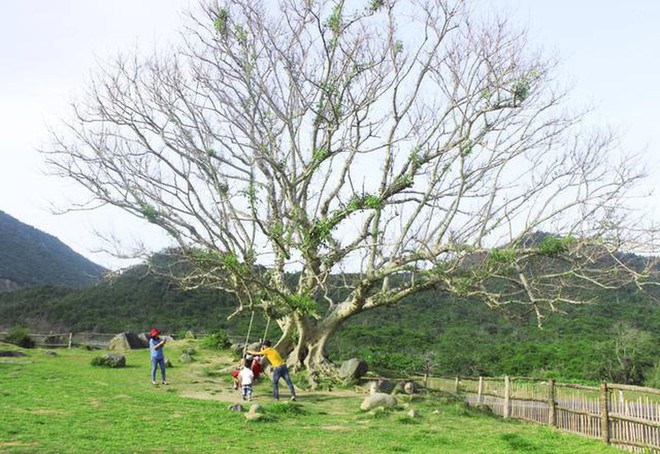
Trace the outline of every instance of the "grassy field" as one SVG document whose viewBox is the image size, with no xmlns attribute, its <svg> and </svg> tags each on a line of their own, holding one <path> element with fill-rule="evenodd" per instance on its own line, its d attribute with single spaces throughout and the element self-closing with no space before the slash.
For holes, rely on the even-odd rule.
<svg viewBox="0 0 660 454">
<path fill-rule="evenodd" d="M 503 420 L 468 409 L 461 403 L 441 394 L 399 398 L 400 407 L 392 411 L 363 412 L 358 408 L 365 395 L 346 390 L 315 392 L 300 389 L 298 403 L 277 403 L 270 397 L 271 387 L 267 378 L 255 387 L 255 401 L 264 406 L 264 419 L 248 422 L 244 413 L 232 412 L 227 407 L 241 401 L 226 370 L 234 363 L 228 353 L 204 351 L 192 341 L 178 341 L 167 344 L 166 355 L 172 359 L 173 367 L 168 369 L 168 386 L 151 384 L 148 350 L 127 352 L 127 367 L 120 369 L 93 367 L 90 361 L 104 352 L 81 349 L 57 350 L 54 357 L 45 350 L 23 350 L 25 357 L 0 358 L 0 453 L 218 453 L 222 452 L 339 453 L 589 453 L 613 453 L 621 451 L 581 437 L 563 434 L 550 428 Z M 182 348 L 195 348 L 194 363 L 182 364 L 178 359 Z M 12 346 L 0 344 L 0 350 L 17 350 Z M 413 418 L 406 415 L 413 408 L 419 415 Z M 285 385 L 281 390 L 283 397 L 289 396 Z"/>
</svg>

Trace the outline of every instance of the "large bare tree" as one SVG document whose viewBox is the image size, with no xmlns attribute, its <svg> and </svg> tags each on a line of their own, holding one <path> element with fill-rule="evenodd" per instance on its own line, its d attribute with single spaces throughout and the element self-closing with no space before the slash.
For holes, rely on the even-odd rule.
<svg viewBox="0 0 660 454">
<path fill-rule="evenodd" d="M 613 133 L 584 132 L 582 114 L 571 114 L 565 107 L 566 94 L 553 83 L 554 61 L 530 49 L 525 35 L 503 20 L 472 12 L 466 0 L 271 1 L 228 0 L 221 4 L 203 4 L 192 14 L 179 46 L 146 58 L 136 53 L 101 66 L 85 94 L 73 106 L 73 115 L 45 153 L 53 171 L 80 183 L 91 196 L 87 208 L 110 203 L 163 228 L 177 244 L 174 250 L 188 265 L 178 270 L 181 285 L 223 288 L 236 294 L 242 311 L 262 308 L 277 321 L 283 333 L 279 344 L 290 352 L 289 363 L 323 371 L 329 364 L 323 353 L 329 338 L 350 316 L 395 303 L 427 288 L 479 299 L 490 305 L 527 304 L 540 318 L 563 305 L 584 302 L 589 296 L 583 289 L 644 283 L 651 261 L 632 266 L 620 252 L 649 252 L 649 242 L 627 205 L 630 192 L 644 175 L 635 170 L 634 158 L 620 153 Z"/>
</svg>

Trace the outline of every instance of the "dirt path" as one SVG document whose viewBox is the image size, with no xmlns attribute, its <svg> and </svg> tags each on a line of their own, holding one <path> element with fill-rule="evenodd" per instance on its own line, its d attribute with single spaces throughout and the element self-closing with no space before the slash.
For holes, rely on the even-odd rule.
<svg viewBox="0 0 660 454">
<path fill-rule="evenodd" d="M 185 398 L 189 398 L 231 403 L 243 403 L 240 392 L 234 389 L 231 373 L 235 365 L 236 360 L 229 355 L 220 354 L 211 358 L 207 357 L 181 368 L 175 367 L 168 373 L 171 383 L 168 387 L 174 388 L 177 394 Z M 301 383 L 292 376 L 299 402 L 310 401 L 324 401 L 342 398 L 366 397 L 366 393 L 351 389 L 321 390 L 307 390 L 303 388 L 307 383 Z M 272 383 L 270 377 L 264 375 L 254 384 L 253 401 L 264 404 L 273 402 L 272 393 Z M 280 396 L 283 401 L 287 401 L 291 395 L 285 383 L 280 381 Z M 158 384 L 160 389 L 166 387 Z"/>
<path fill-rule="evenodd" d="M 182 397 L 231 403 L 238 403 L 242 402 L 242 397 L 239 390 L 234 390 L 232 385 L 222 382 L 222 380 L 205 380 L 202 384 L 198 383 L 199 386 L 185 386 L 179 393 Z M 330 391 L 324 391 L 318 390 L 312 391 L 308 391 L 296 386 L 296 392 L 299 402 L 303 402 L 306 400 L 324 400 L 341 398 L 366 397 L 365 393 L 342 389 Z M 266 403 L 273 402 L 272 393 L 272 383 L 268 377 L 264 377 L 255 387 L 253 397 L 253 401 L 259 403 Z M 280 396 L 282 401 L 287 401 L 290 396 L 289 391 L 284 382 L 280 382 Z"/>
</svg>

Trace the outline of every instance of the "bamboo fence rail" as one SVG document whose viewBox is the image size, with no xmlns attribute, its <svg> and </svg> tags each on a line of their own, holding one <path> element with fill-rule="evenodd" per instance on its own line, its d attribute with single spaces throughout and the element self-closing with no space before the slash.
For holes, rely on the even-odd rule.
<svg viewBox="0 0 660 454">
<path fill-rule="evenodd" d="M 428 377 L 429 388 L 463 395 L 469 405 L 485 408 L 499 416 L 550 425 L 562 431 L 584 435 L 635 453 L 660 453 L 660 390 L 636 386 L 602 383 L 600 387 L 557 383 L 553 380 L 540 380 L 524 377 L 505 377 L 500 378 L 484 377 L 474 378 L 456 377 L 452 379 L 437 377 Z"/>
</svg>

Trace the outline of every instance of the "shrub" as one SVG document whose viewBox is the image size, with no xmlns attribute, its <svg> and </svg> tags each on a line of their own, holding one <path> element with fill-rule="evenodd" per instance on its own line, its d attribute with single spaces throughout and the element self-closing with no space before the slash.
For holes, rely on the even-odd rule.
<svg viewBox="0 0 660 454">
<path fill-rule="evenodd" d="M 207 336 L 202 339 L 201 343 L 204 347 L 215 350 L 222 350 L 228 348 L 231 344 L 228 335 L 225 331 L 220 330 Z"/>
<path fill-rule="evenodd" d="M 174 337 L 177 339 L 186 339 L 191 340 L 196 339 L 196 336 L 192 330 L 180 330 Z"/>
<path fill-rule="evenodd" d="M 8 333 L 5 340 L 7 342 L 19 346 L 23 348 L 35 348 L 35 342 L 29 335 L 27 328 L 23 327 L 13 327 Z"/>
<path fill-rule="evenodd" d="M 304 415 L 307 413 L 302 407 L 293 403 L 287 402 L 279 402 L 271 405 L 266 408 L 267 413 L 271 415 L 289 416 L 293 416 Z"/>
<path fill-rule="evenodd" d="M 646 374 L 645 372 L 644 384 L 645 386 L 655 388 L 660 388 L 660 363 L 656 363 Z"/>
<path fill-rule="evenodd" d="M 197 353 L 195 349 L 191 347 L 186 347 L 182 349 L 182 353 L 185 354 L 192 356 L 196 355 L 196 353 Z"/>
</svg>

